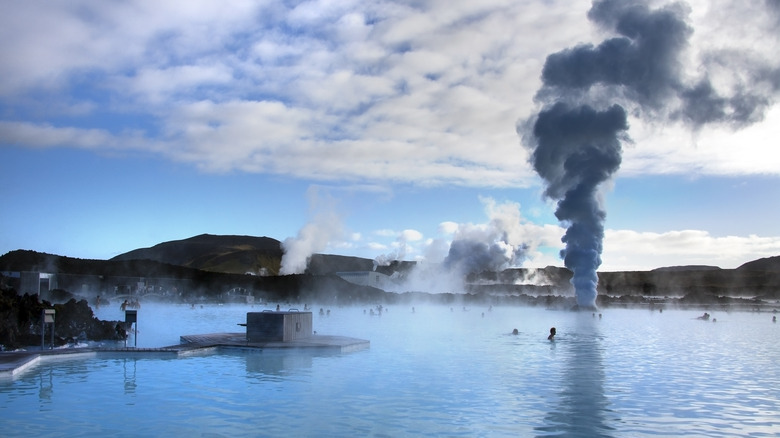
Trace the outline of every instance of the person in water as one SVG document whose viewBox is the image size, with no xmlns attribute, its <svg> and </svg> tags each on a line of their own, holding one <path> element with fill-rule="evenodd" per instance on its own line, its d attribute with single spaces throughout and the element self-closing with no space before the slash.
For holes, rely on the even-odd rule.
<svg viewBox="0 0 780 438">
<path fill-rule="evenodd" d="M 556 334 L 556 329 L 557 328 L 553 327 L 550 329 L 550 333 L 548 337 L 548 340 L 553 341 Z"/>
<path fill-rule="evenodd" d="M 514 328 L 516 329 L 513 329 L 512 334 L 514 335 L 518 335 L 519 333 L 518 329 Z"/>
</svg>

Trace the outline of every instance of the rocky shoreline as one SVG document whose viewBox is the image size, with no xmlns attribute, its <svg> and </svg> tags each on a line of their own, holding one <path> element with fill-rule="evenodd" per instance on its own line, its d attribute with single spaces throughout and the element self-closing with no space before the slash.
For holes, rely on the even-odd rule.
<svg viewBox="0 0 780 438">
<path fill-rule="evenodd" d="M 41 344 L 42 313 L 44 309 L 55 309 L 55 329 L 53 338 L 55 347 L 87 341 L 117 341 L 125 339 L 117 328 L 123 324 L 119 321 L 106 321 L 96 318 L 87 301 L 73 298 L 63 303 L 55 304 L 28 294 L 18 295 L 14 289 L 1 289 L 0 294 L 0 350 L 12 350 Z M 46 345 L 51 342 L 50 329 L 46 329 L 45 336 Z"/>
</svg>

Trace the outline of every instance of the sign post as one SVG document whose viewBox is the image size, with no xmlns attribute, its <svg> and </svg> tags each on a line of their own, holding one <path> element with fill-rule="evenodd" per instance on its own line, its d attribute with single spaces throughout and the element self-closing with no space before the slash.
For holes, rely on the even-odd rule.
<svg viewBox="0 0 780 438">
<path fill-rule="evenodd" d="M 47 324 L 51 324 L 51 338 L 50 349 L 53 349 L 54 343 L 54 333 L 55 313 L 56 313 L 55 309 L 43 309 L 41 321 L 42 321 L 41 338 L 41 349 L 43 350 L 45 347 L 45 329 Z"/>
<path fill-rule="evenodd" d="M 137 346 L 137 310 L 125 310 L 125 324 L 134 324 L 134 343 L 136 348 Z M 126 345 L 126 338 L 125 340 L 125 347 Z"/>
</svg>

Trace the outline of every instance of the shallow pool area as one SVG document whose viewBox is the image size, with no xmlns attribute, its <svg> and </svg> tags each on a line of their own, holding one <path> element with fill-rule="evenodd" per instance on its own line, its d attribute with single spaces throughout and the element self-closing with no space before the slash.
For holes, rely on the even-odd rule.
<svg viewBox="0 0 780 438">
<path fill-rule="evenodd" d="M 780 432 L 780 351 L 780 328 L 769 313 L 709 311 L 716 322 L 695 319 L 701 312 L 686 310 L 601 309 L 603 315 L 519 307 L 391 306 L 380 315 L 370 315 L 368 307 L 330 308 L 330 315 L 319 315 L 315 304 L 314 331 L 370 340 L 370 349 L 342 354 L 313 351 L 221 349 L 213 353 L 177 358 L 124 356 L 46 359 L 15 378 L 0 381 L 0 416 L 4 436 L 164 436 L 168 435 L 225 436 L 777 436 Z M 196 307 L 148 304 L 139 309 L 138 347 L 158 347 L 177 343 L 183 334 L 237 331 L 247 312 L 259 309 L 241 305 Z M 122 313 L 112 307 L 97 310 L 100 319 L 120 319 Z M 558 328 L 554 343 L 546 339 L 551 326 Z"/>
</svg>

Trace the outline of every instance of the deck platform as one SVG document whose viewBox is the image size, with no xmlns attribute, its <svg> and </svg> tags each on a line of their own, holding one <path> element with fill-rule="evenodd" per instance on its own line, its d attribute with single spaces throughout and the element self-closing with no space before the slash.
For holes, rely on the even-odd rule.
<svg viewBox="0 0 780 438">
<path fill-rule="evenodd" d="M 246 333 L 216 333 L 212 334 L 186 335 L 181 336 L 182 344 L 165 348 L 180 349 L 218 347 L 236 347 L 266 349 L 326 349 L 343 353 L 369 348 L 370 342 L 366 340 L 340 336 L 315 335 L 290 341 L 255 342 L 247 340 Z"/>
<path fill-rule="evenodd" d="M 81 357 L 138 357 L 184 357 L 193 355 L 218 353 L 221 348 L 236 348 L 285 350 L 304 349 L 342 353 L 353 352 L 369 348 L 370 342 L 366 340 L 339 336 L 315 335 L 306 338 L 282 342 L 248 342 L 245 333 L 214 333 L 181 336 L 181 343 L 161 348 L 108 347 L 92 348 L 66 348 L 50 350 L 38 350 L 7 352 L 0 352 L 0 378 L 12 378 L 37 364 L 42 360 L 63 359 L 73 359 Z"/>
</svg>

